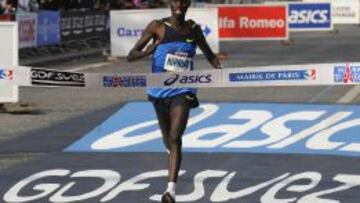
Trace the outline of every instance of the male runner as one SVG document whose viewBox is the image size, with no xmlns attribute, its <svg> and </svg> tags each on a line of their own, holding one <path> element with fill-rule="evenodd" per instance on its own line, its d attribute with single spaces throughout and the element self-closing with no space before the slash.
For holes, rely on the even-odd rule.
<svg viewBox="0 0 360 203">
<path fill-rule="evenodd" d="M 146 28 L 142 36 L 129 53 L 127 58 L 129 62 L 141 59 L 152 54 L 152 73 L 167 72 L 176 72 L 189 71 L 193 70 L 193 60 L 197 45 L 201 50 L 207 59 L 215 69 L 220 69 L 221 65 L 218 59 L 208 45 L 200 27 L 194 21 L 190 20 L 185 21 L 185 15 L 191 3 L 190 0 L 168 0 L 172 15 L 170 17 L 150 22 Z M 187 124 L 190 109 L 199 105 L 196 95 L 196 89 L 192 88 L 149 88 L 147 92 L 149 100 L 153 103 L 155 109 L 162 134 L 164 144 L 168 152 L 168 186 L 162 197 L 162 202 L 167 203 L 175 203 L 175 189 L 181 162 L 181 158 L 182 136 Z M 171 63 L 173 59 L 183 61 L 187 66 Z M 145 46 L 153 39 L 153 43 L 145 48 Z"/>
</svg>

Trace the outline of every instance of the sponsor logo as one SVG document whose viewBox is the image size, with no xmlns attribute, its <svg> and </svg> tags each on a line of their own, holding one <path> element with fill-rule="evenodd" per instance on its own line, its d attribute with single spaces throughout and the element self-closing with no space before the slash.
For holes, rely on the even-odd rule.
<svg viewBox="0 0 360 203">
<path fill-rule="evenodd" d="M 147 83 L 146 76 L 104 76 L 103 79 L 103 86 L 106 87 L 145 87 Z"/>
<path fill-rule="evenodd" d="M 37 36 L 37 40 L 36 42 L 37 46 L 41 46 L 45 45 L 56 44 L 60 41 L 60 26 L 59 21 L 60 19 L 59 12 L 47 11 L 43 11 L 38 13 L 38 20 L 37 18 L 38 23 Z"/>
<path fill-rule="evenodd" d="M 60 20 L 61 22 L 60 30 L 61 30 L 62 41 L 70 41 L 74 40 L 75 41 L 79 39 L 103 35 L 106 29 L 107 23 L 107 19 L 106 14 L 101 11 L 81 11 L 83 12 L 75 11 L 62 11 Z"/>
<path fill-rule="evenodd" d="M 250 29 L 269 28 L 273 29 L 276 28 L 283 28 L 285 25 L 285 21 L 281 19 L 251 19 L 248 17 L 240 17 L 240 28 L 252 28 Z"/>
<path fill-rule="evenodd" d="M 315 80 L 317 75 L 315 69 L 312 69 L 308 70 L 302 70 L 286 71 L 282 71 L 260 72 L 238 73 L 230 73 L 229 76 L 229 81 L 234 82 L 240 82 L 259 81 L 278 80 L 282 81 L 283 80 Z"/>
<path fill-rule="evenodd" d="M 76 35 L 80 35 L 84 33 L 85 23 L 84 25 L 85 19 L 86 16 L 73 16 L 71 19 L 71 25 L 72 33 Z"/>
<path fill-rule="evenodd" d="M 190 95 L 186 95 L 185 98 L 188 100 L 195 100 L 195 98 L 194 97 Z"/>
<path fill-rule="evenodd" d="M 35 40 L 36 36 L 36 19 L 32 18 L 24 18 L 19 21 L 19 38 L 20 42 L 31 42 Z"/>
<path fill-rule="evenodd" d="M 196 84 L 211 83 L 212 81 L 212 75 L 210 74 L 191 75 L 184 75 L 174 74 L 164 81 L 164 85 L 166 86 L 170 86 L 176 84 L 174 83 L 185 84 Z"/>
<path fill-rule="evenodd" d="M 187 38 L 186 41 L 188 43 L 193 43 L 194 41 L 194 39 L 191 39 Z"/>
<path fill-rule="evenodd" d="M 72 23 L 71 17 L 62 17 L 60 18 L 61 22 L 61 35 L 64 36 L 69 36 L 71 33 L 71 21 Z"/>
<path fill-rule="evenodd" d="M 343 65 L 338 65 L 334 66 L 334 82 L 337 83 L 351 84 L 352 83 L 360 83 L 360 64 L 358 65 L 345 64 Z"/>
<path fill-rule="evenodd" d="M 291 11 L 290 18 L 290 23 L 307 23 L 320 24 L 329 21 L 328 17 L 329 13 L 329 11 L 327 10 L 301 10 L 299 11 Z"/>
<path fill-rule="evenodd" d="M 84 17 L 84 29 L 85 27 L 84 31 L 87 33 L 90 33 L 94 31 L 94 23 L 95 15 L 88 15 Z"/>
<path fill-rule="evenodd" d="M 31 73 L 32 84 L 36 85 L 40 85 L 61 86 L 72 86 L 81 87 L 85 86 L 85 77 L 83 73 L 65 72 L 54 71 L 50 70 L 40 69 L 33 69 L 32 68 Z"/>
<path fill-rule="evenodd" d="M 106 15 L 102 14 L 98 15 L 94 15 L 94 23 L 93 23 L 95 27 L 95 29 L 97 32 L 101 32 L 105 31 L 107 24 L 106 26 L 107 22 L 107 18 Z"/>
<path fill-rule="evenodd" d="M 286 38 L 288 35 L 287 17 L 288 15 L 287 11 L 286 6 L 270 6 L 263 5 L 259 6 L 246 6 L 242 7 L 238 6 L 230 7 L 218 7 L 219 18 L 218 22 L 219 26 L 219 38 L 222 39 L 226 38 L 230 39 L 239 38 L 237 39 L 246 38 L 244 39 L 253 38 L 265 39 L 270 38 L 272 39 L 277 38 Z"/>
<path fill-rule="evenodd" d="M 333 9 L 332 12 L 333 12 L 332 16 L 336 17 L 345 18 L 356 18 L 357 14 L 356 7 L 343 5 L 344 6 L 338 6 L 331 8 Z"/>
<path fill-rule="evenodd" d="M 117 33 L 119 37 L 140 37 L 142 34 L 144 30 L 145 29 L 132 29 L 123 27 L 119 27 L 117 30 Z"/>
<path fill-rule="evenodd" d="M 207 169 L 197 172 L 186 179 L 193 179 L 192 191 L 185 194 L 177 194 L 176 198 L 177 202 L 224 202 L 233 201 L 240 202 L 247 198 L 251 198 L 253 202 L 284 202 L 283 197 L 285 193 L 289 195 L 296 191 L 296 198 L 286 199 L 286 202 L 320 202 L 343 202 L 341 198 L 345 196 L 339 194 L 347 192 L 356 187 L 360 186 L 360 175 L 343 173 L 338 173 L 328 177 L 317 171 L 287 172 L 281 173 L 265 179 L 261 176 L 254 182 L 244 184 L 241 180 L 249 177 L 242 177 L 242 174 L 237 171 Z M 74 171 L 63 169 L 57 169 L 47 170 L 35 173 L 13 185 L 3 196 L 4 202 L 28 202 L 32 201 L 43 202 L 90 202 L 91 199 L 101 200 L 97 202 L 120 202 L 115 199 L 137 192 L 143 194 L 147 199 L 142 202 L 154 201 L 158 203 L 161 199 L 161 194 L 153 194 L 148 191 L 152 184 L 154 179 L 163 178 L 167 176 L 167 170 L 161 170 L 147 171 L 130 178 L 123 180 L 123 176 L 118 172 L 114 170 L 104 169 L 98 169 Z M 73 191 L 80 186 L 88 184 L 92 183 L 92 189 L 78 193 Z M 190 176 L 186 170 L 179 170 L 179 176 Z M 31 186 L 37 193 L 23 192 Z M 332 187 L 323 188 L 322 184 L 327 181 Z M 216 179 L 218 184 L 208 184 L 209 181 Z M 229 188 L 238 189 L 229 191 Z"/>
<path fill-rule="evenodd" d="M 201 27 L 204 35 L 206 37 L 211 34 L 212 30 L 210 29 L 211 28 L 206 25 L 202 25 L 200 24 Z"/>
<path fill-rule="evenodd" d="M 0 69 L 0 80 L 13 80 L 13 70 L 8 70 Z"/>
<path fill-rule="evenodd" d="M 321 3 L 317 4 L 309 3 L 311 4 L 304 3 L 300 4 L 294 3 L 296 4 L 289 4 L 289 27 L 291 28 L 298 29 L 302 28 L 304 29 L 309 28 L 307 29 L 316 28 L 331 28 L 331 7 L 329 3 Z"/>
<path fill-rule="evenodd" d="M 213 104 L 203 104 L 198 108 L 193 110 L 189 119 L 186 132 L 183 136 L 183 150 L 189 152 L 240 152 L 263 153 L 288 153 L 311 154 L 330 154 L 350 156 L 360 156 L 359 139 L 356 135 L 360 130 L 360 106 L 347 106 L 345 110 L 341 105 L 308 105 L 233 103 L 227 103 Z M 98 127 L 104 130 L 100 132 L 96 130 L 90 132 L 70 146 L 64 151 L 87 151 L 91 152 L 98 151 L 127 152 L 160 152 L 164 150 L 158 123 L 151 104 L 138 102 L 128 104 Z"/>
</svg>

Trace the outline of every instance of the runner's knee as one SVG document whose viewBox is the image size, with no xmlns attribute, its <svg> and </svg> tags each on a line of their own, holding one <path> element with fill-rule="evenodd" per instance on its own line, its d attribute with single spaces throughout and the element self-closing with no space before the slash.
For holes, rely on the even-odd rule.
<svg viewBox="0 0 360 203">
<path fill-rule="evenodd" d="M 181 147 L 182 145 L 182 143 L 181 136 L 174 134 L 172 134 L 169 138 L 169 143 L 171 148 L 176 147 Z"/>
</svg>

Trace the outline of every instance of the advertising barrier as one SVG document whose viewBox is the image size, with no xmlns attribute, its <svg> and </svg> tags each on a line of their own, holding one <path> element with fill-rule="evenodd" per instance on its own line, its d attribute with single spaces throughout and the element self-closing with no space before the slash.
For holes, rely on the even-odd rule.
<svg viewBox="0 0 360 203">
<path fill-rule="evenodd" d="M 60 26 L 61 32 L 61 40 L 64 41 L 75 41 L 75 40 L 91 38 L 102 36 L 103 38 L 106 34 L 107 24 L 107 12 L 97 11 L 62 11 L 60 15 L 61 17 L 61 22 Z"/>
<path fill-rule="evenodd" d="M 296 3 L 288 3 L 289 15 L 289 27 L 290 31 L 312 31 L 321 30 L 328 31 L 333 29 L 331 3 L 300 3 L 294 2 Z"/>
<path fill-rule="evenodd" d="M 0 22 L 0 64 L 1 78 L 9 78 L 9 79 L 14 77 L 14 73 L 9 71 L 15 66 L 18 66 L 18 24 L 15 22 Z M 14 103 L 19 101 L 18 88 L 15 84 L 4 84 L 9 81 L 7 81 L 0 79 L 1 90 L 0 91 L 0 103 L 10 102 Z"/>
<path fill-rule="evenodd" d="M 287 5 L 237 5 L 235 6 L 218 6 L 219 12 L 219 34 L 220 40 L 284 40 L 288 39 L 289 35 L 288 30 L 288 24 Z"/>
<path fill-rule="evenodd" d="M 24 78 L 22 82 L 7 80 L 3 81 L 4 84 L 27 86 L 31 85 L 55 86 L 70 86 L 94 89 L 115 87 L 116 88 L 173 87 L 217 88 L 222 87 L 233 87 L 286 86 L 309 86 L 332 85 L 353 85 L 360 84 L 360 63 L 335 63 L 331 64 L 318 64 L 288 65 L 232 68 L 203 70 L 196 71 L 153 73 L 138 73 L 126 74 L 104 73 L 88 73 L 68 72 L 57 70 L 49 70 L 37 68 L 25 67 L 18 67 L 25 72 L 32 70 L 32 77 Z M 21 77 L 22 72 L 14 72 L 13 77 Z"/>
<path fill-rule="evenodd" d="M 12 21 L 14 17 L 13 15 L 5 14 L 1 15 L 0 16 L 0 21 Z"/>
<path fill-rule="evenodd" d="M 317 2 L 315 3 L 324 2 L 330 2 L 332 7 L 332 13 L 333 23 L 336 24 L 360 24 L 360 1 L 358 0 L 302 0 L 305 2 Z"/>
<path fill-rule="evenodd" d="M 354 163 L 355 158 L 320 157 L 292 155 L 277 155 L 251 154 L 243 153 L 239 155 L 227 153 L 185 153 L 183 156 L 185 160 L 179 172 L 180 187 L 176 189 L 176 202 L 187 203 L 286 203 L 357 203 L 359 199 L 360 172 L 358 164 Z M 167 181 L 168 170 L 164 168 L 166 155 L 162 153 L 53 153 L 43 158 L 33 159 L 6 169 L 2 173 L 4 178 L 0 183 L 0 200 L 5 203 L 23 202 L 54 202 L 71 203 L 75 202 L 132 203 L 140 203 L 161 202 L 161 196 Z"/>
<path fill-rule="evenodd" d="M 37 37 L 37 41 L 36 46 L 40 46 L 58 44 L 60 43 L 60 16 L 58 11 L 40 11 L 38 14 Z"/>
<path fill-rule="evenodd" d="M 338 64 L 334 66 L 334 82 L 340 84 L 360 84 L 360 64 Z"/>
<path fill-rule="evenodd" d="M 359 117 L 360 107 L 355 105 L 349 106 L 345 111 L 343 106 L 327 105 L 294 104 L 254 103 L 204 103 L 199 108 L 194 110 L 190 116 L 187 129 L 183 136 L 183 151 L 190 152 L 209 152 L 213 153 L 220 152 L 239 153 L 243 152 L 262 153 L 328 154 L 350 156 L 360 156 L 360 150 L 358 140 L 354 137 L 360 129 Z M 144 102 L 134 102 L 128 104 L 101 124 L 64 150 L 68 152 L 158 152 L 164 151 L 160 130 L 157 124 L 156 116 L 151 108 L 151 104 Z"/>
<path fill-rule="evenodd" d="M 110 15 L 111 35 L 111 49 L 112 55 L 117 56 L 126 56 L 130 50 L 134 45 L 141 35 L 147 24 L 156 19 L 160 19 L 171 15 L 169 9 L 152 9 L 150 10 L 133 10 L 111 11 Z M 207 40 L 211 48 L 215 52 L 219 52 L 218 24 L 217 17 L 218 16 L 216 8 L 209 9 L 195 8 L 190 8 L 187 14 L 187 18 L 193 20 L 200 25 Z M 198 48 L 197 53 L 202 53 Z"/>
<path fill-rule="evenodd" d="M 36 46 L 37 36 L 37 13 L 19 13 L 17 14 L 16 15 L 16 21 L 18 22 L 19 36 L 19 48 L 31 47 L 35 47 Z"/>
<path fill-rule="evenodd" d="M 80 87 L 84 87 L 85 85 L 84 73 L 69 72 L 53 70 L 50 70 L 38 68 L 32 68 L 31 71 L 31 79 L 32 77 L 31 84 L 33 85 L 54 86 L 67 86 Z"/>
</svg>

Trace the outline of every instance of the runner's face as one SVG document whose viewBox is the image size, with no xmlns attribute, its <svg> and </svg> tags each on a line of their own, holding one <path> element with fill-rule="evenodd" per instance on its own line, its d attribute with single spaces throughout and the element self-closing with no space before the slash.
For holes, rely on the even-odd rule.
<svg viewBox="0 0 360 203">
<path fill-rule="evenodd" d="M 172 14 L 172 15 L 177 16 L 184 16 L 186 14 L 187 10 L 190 5 L 190 0 L 169 0 L 169 4 Z"/>
</svg>

